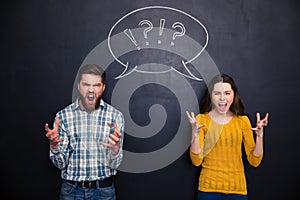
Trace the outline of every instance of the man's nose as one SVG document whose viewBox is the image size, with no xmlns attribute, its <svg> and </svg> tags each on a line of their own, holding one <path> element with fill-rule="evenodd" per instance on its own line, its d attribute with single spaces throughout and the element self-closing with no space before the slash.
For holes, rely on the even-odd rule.
<svg viewBox="0 0 300 200">
<path fill-rule="evenodd" d="M 94 92 L 94 87 L 92 86 L 91 85 L 88 89 L 89 92 Z"/>
</svg>

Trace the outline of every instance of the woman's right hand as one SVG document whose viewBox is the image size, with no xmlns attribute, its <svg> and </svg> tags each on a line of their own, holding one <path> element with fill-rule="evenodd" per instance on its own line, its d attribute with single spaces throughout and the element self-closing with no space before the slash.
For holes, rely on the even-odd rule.
<svg viewBox="0 0 300 200">
<path fill-rule="evenodd" d="M 193 142 L 194 138 L 199 136 L 200 130 L 200 129 L 206 125 L 203 124 L 198 124 L 196 118 L 195 119 L 195 115 L 192 111 L 190 114 L 187 110 L 186 112 L 187 116 L 190 124 L 191 124 L 192 130 L 192 140 Z"/>
</svg>

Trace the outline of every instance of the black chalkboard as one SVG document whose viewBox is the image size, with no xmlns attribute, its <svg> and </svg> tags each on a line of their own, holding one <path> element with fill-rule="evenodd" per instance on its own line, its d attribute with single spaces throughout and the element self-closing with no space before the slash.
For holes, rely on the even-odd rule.
<svg viewBox="0 0 300 200">
<path fill-rule="evenodd" d="M 164 1 L 128 0 L 82 1 L 78 0 L 68 1 L 35 0 L 19 1 L 2 2 L 1 11 L 1 61 L 2 111 L 0 140 L 2 179 L 2 195 L 15 199 L 33 198 L 54 200 L 59 198 L 60 174 L 49 159 L 49 146 L 44 129 L 45 122 L 53 123 L 54 114 L 71 102 L 74 80 L 80 66 L 85 62 L 90 62 L 98 57 L 92 54 L 92 50 L 102 50 L 98 45 L 107 40 L 113 27 L 121 18 L 134 11 L 146 11 L 133 13 L 112 31 L 112 39 L 119 39 L 117 34 L 128 28 L 134 34 L 143 31 L 152 22 L 155 31 L 159 31 L 160 18 L 165 18 L 165 32 L 170 36 L 176 31 L 183 31 L 182 23 L 186 29 L 185 39 L 192 44 L 182 51 L 179 40 L 174 46 L 179 49 L 167 52 L 165 48 L 171 48 L 172 38 L 162 37 L 160 42 L 169 42 L 159 49 L 158 43 L 143 51 L 137 50 L 137 46 L 125 35 L 119 36 L 127 38 L 127 52 L 120 54 L 119 58 L 141 66 L 140 71 L 148 71 L 147 63 L 158 63 L 176 68 L 184 61 L 191 74 L 177 68 L 184 79 L 194 90 L 196 99 L 200 101 L 205 83 L 195 79 L 195 77 L 207 79 L 212 75 L 204 69 L 197 70 L 195 62 L 207 66 L 216 66 L 219 71 L 230 74 L 236 81 L 252 123 L 255 124 L 255 112 L 270 113 L 269 126 L 265 129 L 264 158 L 259 168 L 255 168 L 245 165 L 250 200 L 277 199 L 291 199 L 297 195 L 296 181 L 300 178 L 299 167 L 298 144 L 299 136 L 298 132 L 299 94 L 298 74 L 299 58 L 298 53 L 300 28 L 299 23 L 299 7 L 296 1 L 290 0 L 239 1 L 235 0 Z M 158 200 L 173 199 L 179 200 L 196 199 L 196 195 L 199 170 L 190 163 L 188 150 L 184 148 L 178 157 L 163 167 L 153 170 L 134 172 L 119 171 L 116 180 L 117 197 L 121 200 L 154 199 Z M 197 109 L 197 105 L 191 105 L 178 97 L 175 91 L 167 87 L 176 84 L 177 75 L 172 74 L 164 86 L 143 78 L 145 86 L 132 93 L 129 112 L 133 120 L 141 127 L 150 123 L 150 117 L 146 114 L 153 105 L 157 104 L 163 105 L 167 114 L 166 123 L 156 136 L 143 139 L 129 135 L 124 147 L 129 151 L 146 152 L 157 150 L 167 145 L 178 133 L 180 126 L 172 129 L 172 124 L 180 124 L 184 120 L 177 114 L 185 106 Z M 115 79 L 125 68 L 116 60 L 107 63 L 108 79 L 108 87 L 104 97 L 109 103 L 115 103 L 113 91 L 121 79 Z M 207 48 L 194 61 L 192 51 L 200 46 Z M 167 7 L 173 9 L 144 9 L 152 6 Z M 209 36 L 206 38 L 205 29 L 190 16 L 202 22 Z M 106 47 L 104 55 L 113 58 Z M 183 85 L 178 89 L 182 91 L 189 90 Z M 138 40 L 142 48 L 148 45 Z M 138 25 L 145 17 L 149 20 Z M 134 36 L 143 40 L 144 35 Z M 159 34 L 154 37 L 159 42 Z M 175 130 L 168 135 L 169 130 Z"/>
</svg>

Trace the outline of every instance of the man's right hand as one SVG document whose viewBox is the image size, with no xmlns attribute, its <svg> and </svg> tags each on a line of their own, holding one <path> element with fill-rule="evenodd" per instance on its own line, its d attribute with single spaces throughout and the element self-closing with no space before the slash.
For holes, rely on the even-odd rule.
<svg viewBox="0 0 300 200">
<path fill-rule="evenodd" d="M 46 136 L 49 139 L 50 143 L 50 147 L 53 149 L 58 149 L 59 145 L 59 142 L 61 142 L 65 139 L 63 138 L 58 139 L 59 135 L 58 132 L 58 128 L 60 121 L 60 120 L 58 117 L 55 121 L 55 123 L 53 129 L 50 129 L 48 123 L 45 124 Z"/>
</svg>

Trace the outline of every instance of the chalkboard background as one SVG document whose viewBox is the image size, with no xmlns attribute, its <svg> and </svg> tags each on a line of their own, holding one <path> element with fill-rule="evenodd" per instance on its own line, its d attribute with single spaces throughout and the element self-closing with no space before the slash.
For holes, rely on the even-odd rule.
<svg viewBox="0 0 300 200">
<path fill-rule="evenodd" d="M 56 112 L 71 102 L 72 89 L 77 70 L 90 51 L 107 38 L 109 30 L 116 21 L 132 10 L 151 5 L 159 5 L 173 7 L 184 11 L 200 19 L 207 27 L 210 38 L 206 49 L 220 70 L 231 75 L 236 81 L 252 123 L 255 123 L 255 114 L 258 110 L 261 114 L 270 113 L 269 125 L 266 129 L 264 138 L 265 156 L 260 166 L 256 169 L 245 164 L 249 196 L 249 200 L 282 199 L 293 199 L 299 197 L 297 183 L 300 177 L 299 166 L 299 133 L 298 129 L 299 113 L 299 82 L 298 78 L 299 56 L 299 6 L 296 0 L 187 0 L 183 1 L 171 0 L 156 1 L 138 0 L 95 0 L 79 1 L 30 0 L 22 1 L 12 0 L 1 3 L 1 91 L 1 133 L 0 138 L 1 166 L 1 195 L 10 199 L 58 199 L 61 177 L 58 169 L 54 167 L 48 157 L 49 145 L 44 133 L 44 126 L 46 122 L 52 123 Z M 185 152 L 180 158 L 163 169 L 146 173 L 128 173 L 120 171 L 116 179 L 116 187 L 118 199 L 123 200 L 159 200 L 174 199 L 179 200 L 196 199 L 197 183 L 199 170 L 190 163 L 188 152 Z"/>
</svg>

